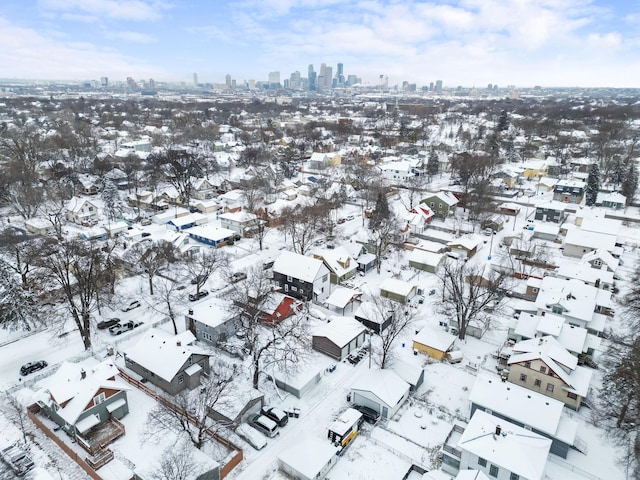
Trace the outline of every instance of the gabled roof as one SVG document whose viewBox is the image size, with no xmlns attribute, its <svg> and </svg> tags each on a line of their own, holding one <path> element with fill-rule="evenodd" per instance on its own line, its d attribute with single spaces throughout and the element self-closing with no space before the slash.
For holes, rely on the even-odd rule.
<svg viewBox="0 0 640 480">
<path fill-rule="evenodd" d="M 367 329 L 359 322 L 349 317 L 334 317 L 334 319 L 329 323 L 324 324 L 315 329 L 313 336 L 325 337 L 340 348 L 344 347 L 357 337 L 363 334 Z"/>
<path fill-rule="evenodd" d="M 58 369 L 50 378 L 46 387 L 52 399 L 60 406 L 58 413 L 69 424 L 74 425 L 80 415 L 84 411 L 101 388 L 116 390 L 129 390 L 128 386 L 115 379 L 118 374 L 118 369 L 110 359 L 96 365 L 63 362 Z M 83 370 L 86 378 L 81 378 Z"/>
<path fill-rule="evenodd" d="M 384 279 L 384 280 L 380 285 L 380 290 L 386 291 L 407 297 L 416 286 L 416 284 L 399 279 L 389 277 Z"/>
<path fill-rule="evenodd" d="M 562 316 L 569 316 L 587 322 L 592 320 L 597 303 L 598 293 L 598 289 L 592 286 L 588 285 L 577 279 L 571 279 L 567 280 L 548 276 L 542 280 L 535 304 L 539 310 L 550 311 L 555 306 L 560 306 L 563 310 Z M 610 297 L 610 293 L 606 292 Z"/>
<path fill-rule="evenodd" d="M 418 334 L 414 336 L 413 341 L 442 352 L 447 352 L 453 347 L 456 337 L 442 329 L 430 326 L 425 326 Z"/>
<path fill-rule="evenodd" d="M 188 330 L 178 335 L 172 335 L 160 329 L 153 328 L 147 331 L 142 339 L 134 346 L 127 349 L 125 353 L 126 357 L 169 383 L 185 364 L 191 355 L 196 354 L 207 355 L 206 351 L 190 345 L 195 339 L 192 333 Z"/>
<path fill-rule="evenodd" d="M 451 192 L 440 191 L 436 193 L 429 194 L 423 199 L 426 200 L 434 198 L 441 201 L 446 204 L 450 206 L 457 205 L 458 200 Z"/>
<path fill-rule="evenodd" d="M 490 463 L 507 470 L 529 480 L 542 480 L 552 441 L 533 432 L 520 427 L 503 419 L 490 415 L 478 409 L 474 414 L 462 435 L 458 443 L 457 447 L 474 455 L 485 459 Z M 496 429 L 499 425 L 501 434 L 496 434 Z"/>
<path fill-rule="evenodd" d="M 337 276 L 341 277 L 357 269 L 358 264 L 350 255 L 347 249 L 341 245 L 333 249 L 322 249 L 314 255 L 323 259 L 328 268 Z"/>
<path fill-rule="evenodd" d="M 404 396 L 410 387 L 408 383 L 401 379 L 395 372 L 386 369 L 382 370 L 368 370 L 363 374 L 357 378 L 351 386 L 353 390 L 369 391 L 387 405 L 394 408 Z"/>
<path fill-rule="evenodd" d="M 615 272 L 619 264 L 619 260 L 614 257 L 610 252 L 605 249 L 600 248 L 587 253 L 581 258 L 581 262 L 587 263 L 599 259 L 610 269 Z"/>
<path fill-rule="evenodd" d="M 285 250 L 280 255 L 275 261 L 273 267 L 273 272 L 293 277 L 306 282 L 311 283 L 316 279 L 323 267 L 326 268 L 321 260 Z"/>
</svg>

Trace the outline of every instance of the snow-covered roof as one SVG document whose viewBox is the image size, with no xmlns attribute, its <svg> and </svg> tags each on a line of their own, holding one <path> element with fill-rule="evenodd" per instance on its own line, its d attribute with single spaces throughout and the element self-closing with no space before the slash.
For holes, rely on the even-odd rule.
<svg viewBox="0 0 640 480">
<path fill-rule="evenodd" d="M 336 447 L 325 439 L 324 440 L 314 437 L 298 437 L 287 444 L 289 446 L 281 452 L 278 456 L 279 461 L 302 475 L 306 478 L 314 479 L 318 477 L 323 468 L 328 464 L 337 453 Z"/>
<path fill-rule="evenodd" d="M 385 278 L 380 285 L 380 290 L 391 292 L 405 297 L 409 295 L 416 286 L 416 284 L 399 279 L 393 278 Z"/>
<path fill-rule="evenodd" d="M 539 393 L 512 383 L 500 381 L 497 377 L 484 374 L 479 374 L 469 395 L 469 401 L 510 419 L 556 438 L 569 445 L 573 445 L 577 429 L 577 422 L 569 418 L 563 419 L 564 403 Z M 562 429 L 558 428 L 562 422 Z"/>
<path fill-rule="evenodd" d="M 458 246 L 470 251 L 477 247 L 481 242 L 475 235 L 468 235 L 453 240 L 447 243 L 449 247 L 458 247 Z"/>
<path fill-rule="evenodd" d="M 586 231 L 598 233 L 602 233 L 615 236 L 619 235 L 622 226 L 622 222 L 623 221 L 609 218 L 585 216 L 582 220 L 580 227 L 581 231 Z"/>
<path fill-rule="evenodd" d="M 206 355 L 205 350 L 189 345 L 196 339 L 189 329 L 178 335 L 172 335 L 160 329 L 152 328 L 146 332 L 141 340 L 134 346 L 125 351 L 126 357 L 161 378 L 170 382 L 193 354 L 199 354 Z"/>
<path fill-rule="evenodd" d="M 615 272 L 619 264 L 619 260 L 612 255 L 611 253 L 604 249 L 598 249 L 587 253 L 581 258 L 581 262 L 590 262 L 598 259 L 610 269 Z"/>
<path fill-rule="evenodd" d="M 274 273 L 278 273 L 296 278 L 305 282 L 312 283 L 317 277 L 320 271 L 324 266 L 321 260 L 284 250 L 275 261 L 272 269 Z"/>
<path fill-rule="evenodd" d="M 196 236 L 216 242 L 222 241 L 226 238 L 233 237 L 237 233 L 232 230 L 219 227 L 215 225 L 209 224 L 203 225 L 198 225 L 185 230 L 192 237 Z"/>
<path fill-rule="evenodd" d="M 80 414 L 84 411 L 101 388 L 117 390 L 126 390 L 130 387 L 115 379 L 119 372 L 114 363 L 109 359 L 96 365 L 63 362 L 55 373 L 50 377 L 46 387 L 51 396 L 60 407 L 57 413 L 70 424 L 74 425 Z M 84 371 L 85 378 L 81 378 Z"/>
<path fill-rule="evenodd" d="M 393 407 L 397 405 L 410 388 L 409 384 L 391 370 L 386 369 L 382 370 L 378 369 L 367 370 L 367 371 L 356 379 L 350 387 L 354 390 L 368 391 L 372 393 L 388 406 Z"/>
<path fill-rule="evenodd" d="M 354 319 L 349 317 L 334 317 L 330 323 L 324 324 L 316 328 L 313 333 L 313 336 L 325 337 L 340 348 L 344 347 L 357 337 L 363 334 L 367 329 L 361 323 Z"/>
<path fill-rule="evenodd" d="M 451 349 L 456 339 L 456 337 L 442 329 L 430 326 L 425 326 L 419 333 L 414 336 L 413 341 L 429 347 L 439 351 L 446 352 Z"/>
<path fill-rule="evenodd" d="M 408 259 L 409 261 L 421 264 L 433 266 L 438 266 L 442 260 L 443 256 L 442 254 L 436 253 L 431 252 L 418 249 L 415 249 L 410 252 Z"/>
<path fill-rule="evenodd" d="M 458 442 L 458 448 L 465 450 L 474 455 L 487 460 L 487 462 L 495 465 L 529 480 L 542 480 L 552 441 L 533 432 L 520 427 L 510 422 L 477 410 L 474 414 Z M 496 434 L 496 429 L 499 425 L 501 434 Z"/>
<path fill-rule="evenodd" d="M 456 197 L 452 193 L 443 191 L 440 191 L 436 193 L 427 193 L 424 198 L 425 200 L 432 199 L 436 199 L 450 206 L 457 205 L 458 201 Z"/>
<path fill-rule="evenodd" d="M 326 303 L 332 306 L 339 308 L 345 308 L 354 298 L 362 295 L 361 291 L 341 286 L 337 286 L 326 300 Z"/>
<path fill-rule="evenodd" d="M 614 273 L 610 271 L 592 268 L 590 264 L 586 263 L 580 263 L 578 264 L 566 262 L 562 262 L 554 273 L 558 277 L 572 279 L 578 279 L 586 283 L 593 285 L 598 282 L 612 285 L 614 281 Z"/>
<path fill-rule="evenodd" d="M 535 304 L 538 309 L 542 311 L 551 311 L 553 306 L 558 306 L 562 307 L 564 316 L 568 316 L 579 319 L 585 322 L 589 322 L 592 320 L 597 303 L 598 289 L 588 285 L 577 279 L 571 279 L 567 280 L 555 277 L 547 276 L 542 280 Z M 610 298 L 610 292 L 607 292 Z"/>
<path fill-rule="evenodd" d="M 581 247 L 585 247 L 593 249 L 604 249 L 610 252 L 614 250 L 617 239 L 617 236 L 609 234 L 583 230 L 581 229 L 572 229 L 568 231 L 564 241 L 565 245 L 576 245 Z"/>
<path fill-rule="evenodd" d="M 349 407 L 329 426 L 329 430 L 338 434 L 339 435 L 343 435 L 361 419 L 363 415 L 359 411 Z"/>
<path fill-rule="evenodd" d="M 342 277 L 347 274 L 357 269 L 358 264 L 350 255 L 347 249 L 341 245 L 333 249 L 323 249 L 315 253 L 315 257 L 321 257 L 324 261 L 330 270 L 332 270 L 338 277 Z"/>
<path fill-rule="evenodd" d="M 208 222 L 208 217 L 201 213 L 191 213 L 191 214 L 169 219 L 166 223 L 171 224 L 178 228 L 194 223 L 204 223 Z"/>
<path fill-rule="evenodd" d="M 211 295 L 202 302 L 198 302 L 190 306 L 191 313 L 188 316 L 210 327 L 215 328 L 232 319 L 233 315 L 229 310 L 228 303 Z"/>
<path fill-rule="evenodd" d="M 250 212 L 240 211 L 236 212 L 227 212 L 219 215 L 218 218 L 221 219 L 228 220 L 228 221 L 240 224 L 255 221 L 258 216 Z"/>
</svg>

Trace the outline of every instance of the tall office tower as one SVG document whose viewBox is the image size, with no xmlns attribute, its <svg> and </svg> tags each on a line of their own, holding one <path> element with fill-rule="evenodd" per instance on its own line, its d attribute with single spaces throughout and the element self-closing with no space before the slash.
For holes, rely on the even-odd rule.
<svg viewBox="0 0 640 480">
<path fill-rule="evenodd" d="M 318 76 L 317 86 L 320 87 L 325 87 L 326 81 L 326 71 L 327 67 L 325 63 L 322 63 L 320 69 Z M 320 77 L 322 77 L 322 81 L 320 81 Z"/>
<path fill-rule="evenodd" d="M 309 90 L 316 90 L 317 86 L 317 76 L 316 72 L 315 72 L 312 64 L 310 64 L 308 68 L 308 74 Z"/>
<path fill-rule="evenodd" d="M 434 82 L 430 82 L 429 87 L 429 91 L 433 91 L 434 89 Z"/>
<path fill-rule="evenodd" d="M 338 62 L 337 66 L 336 79 L 337 86 L 344 86 L 345 82 L 345 78 L 343 68 L 343 64 Z"/>
<path fill-rule="evenodd" d="M 133 90 L 137 89 L 137 85 L 135 81 L 132 77 L 127 77 L 126 81 L 127 83 L 128 88 L 132 89 Z"/>
<path fill-rule="evenodd" d="M 198 77 L 197 73 L 193 73 L 193 85 L 197 87 L 198 85 Z"/>
<path fill-rule="evenodd" d="M 248 81 L 248 86 L 249 90 L 255 90 L 255 80 L 251 79 L 249 80 Z"/>
<path fill-rule="evenodd" d="M 325 70 L 325 82 L 324 86 L 328 88 L 331 88 L 333 78 L 332 69 L 333 68 L 328 66 Z"/>
<path fill-rule="evenodd" d="M 350 86 L 354 85 L 357 83 L 358 83 L 356 75 L 348 75 L 347 80 L 347 85 Z"/>
<path fill-rule="evenodd" d="M 104 76 L 100 78 L 100 83 L 103 88 L 107 88 L 108 86 L 108 77 Z"/>
<path fill-rule="evenodd" d="M 280 86 L 280 74 L 279 70 L 274 72 L 270 72 L 268 76 L 269 80 L 268 82 L 271 89 L 272 88 L 279 88 Z"/>
<path fill-rule="evenodd" d="M 155 89 L 155 80 L 152 78 L 150 78 L 148 84 L 149 88 L 151 89 Z"/>
<path fill-rule="evenodd" d="M 227 87 L 231 87 L 232 81 L 230 73 L 225 76 L 225 83 Z"/>
<path fill-rule="evenodd" d="M 299 71 L 296 71 L 291 74 L 289 83 L 291 88 L 300 88 L 301 86 L 301 75 Z"/>
<path fill-rule="evenodd" d="M 441 93 L 443 88 L 443 84 L 442 80 L 437 80 L 435 84 L 435 90 L 437 93 Z"/>
</svg>

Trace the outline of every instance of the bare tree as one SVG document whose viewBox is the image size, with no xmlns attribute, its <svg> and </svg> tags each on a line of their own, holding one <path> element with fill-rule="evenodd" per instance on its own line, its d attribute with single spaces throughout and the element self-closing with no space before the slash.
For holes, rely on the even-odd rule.
<svg viewBox="0 0 640 480">
<path fill-rule="evenodd" d="M 180 200 L 184 204 L 188 203 L 191 196 L 192 184 L 192 178 L 202 176 L 206 168 L 206 163 L 203 157 L 198 154 L 192 153 L 184 149 L 172 148 L 162 154 L 156 155 L 148 159 L 149 163 L 156 162 L 160 164 L 166 176 L 167 181 L 176 188 L 180 196 Z"/>
<path fill-rule="evenodd" d="M 375 320 L 382 325 L 388 318 L 392 318 L 388 325 L 378 333 L 381 341 L 380 350 L 379 365 L 381 369 L 386 368 L 393 360 L 393 348 L 401 334 L 402 334 L 415 323 L 416 318 L 414 309 L 407 305 L 403 305 L 389 299 L 377 296 L 373 296 L 371 301 L 375 306 L 374 310 Z"/>
<path fill-rule="evenodd" d="M 8 228 L 0 232 L 0 251 L 6 255 L 4 258 L 4 267 L 9 269 L 19 275 L 22 288 L 28 291 L 29 287 L 29 274 L 31 270 L 34 258 L 37 256 L 37 249 L 32 246 L 31 240 L 33 240 L 13 229 Z"/>
<path fill-rule="evenodd" d="M 24 289 L 17 280 L 17 274 L 13 270 L 4 260 L 0 259 L 0 328 L 10 330 L 30 330 L 36 321 L 38 313 L 36 305 L 30 293 Z"/>
<path fill-rule="evenodd" d="M 293 251 L 303 255 L 307 253 L 311 247 L 313 241 L 319 230 L 319 219 L 314 213 L 313 206 L 308 206 L 304 207 L 286 207 L 281 211 L 280 215 L 283 220 L 280 228 L 284 233 L 286 239 L 288 236 Z"/>
<path fill-rule="evenodd" d="M 176 445 L 172 445 L 166 448 L 161 456 L 160 460 L 151 475 L 152 480 L 189 480 L 193 478 L 197 470 L 191 451 L 191 446 L 187 443 L 183 441 Z"/>
<path fill-rule="evenodd" d="M 148 413 L 147 426 L 143 436 L 150 438 L 166 435 L 167 432 L 186 436 L 196 449 L 201 449 L 210 438 L 210 433 L 214 432 L 223 426 L 212 419 L 210 412 L 212 408 L 224 401 L 227 393 L 232 387 L 233 380 L 239 373 L 236 368 L 222 368 L 220 363 L 217 371 L 212 370 L 209 376 L 204 379 L 199 388 L 192 390 L 184 390 L 170 400 L 161 401 Z"/>
<path fill-rule="evenodd" d="M 260 375 L 268 366 L 276 365 L 284 369 L 289 368 L 298 360 L 304 356 L 308 342 L 307 322 L 301 314 L 295 314 L 279 322 L 269 324 L 264 321 L 266 308 L 273 300 L 273 288 L 266 272 L 261 267 L 256 267 L 245 280 L 237 283 L 231 293 L 233 314 L 240 319 L 241 326 L 240 330 L 245 339 L 245 345 L 251 360 L 251 375 L 254 388 L 258 388 Z"/>
<path fill-rule="evenodd" d="M 73 239 L 56 243 L 48 242 L 41 242 L 41 254 L 36 263 L 42 273 L 40 279 L 42 283 L 38 286 L 44 291 L 49 291 L 53 285 L 62 298 L 78 329 L 86 351 L 91 348 L 91 313 L 98 308 L 100 299 L 110 295 L 110 275 L 108 258 L 104 250 L 95 243 Z"/>
<path fill-rule="evenodd" d="M 399 223 L 394 215 L 390 215 L 389 217 L 381 221 L 374 229 L 369 232 L 368 246 L 371 247 L 371 252 L 376 256 L 377 264 L 377 273 L 379 274 L 381 271 L 383 259 L 387 257 L 391 246 L 396 244 L 399 231 Z"/>
<path fill-rule="evenodd" d="M 199 253 L 195 254 L 189 257 L 185 263 L 185 267 L 192 283 L 195 282 L 197 294 L 201 289 L 205 284 L 211 275 L 215 272 L 224 269 L 228 264 L 228 259 L 224 253 L 217 249 L 206 249 Z"/>
<path fill-rule="evenodd" d="M 458 326 L 458 339 L 464 339 L 468 328 L 471 322 L 477 322 L 487 327 L 490 320 L 486 312 L 488 308 L 497 306 L 503 295 L 507 277 L 503 274 L 495 272 L 479 265 L 471 265 L 460 260 L 446 261 L 438 273 L 442 286 L 442 292 L 441 313 L 454 318 Z"/>
<path fill-rule="evenodd" d="M 148 246 L 143 242 L 134 244 L 131 248 L 127 250 L 125 257 L 131 264 L 140 266 L 142 272 L 148 279 L 150 295 L 154 295 L 153 278 L 157 275 L 171 263 L 176 260 L 176 254 L 175 247 L 171 243 L 164 241 L 157 241 Z"/>
</svg>

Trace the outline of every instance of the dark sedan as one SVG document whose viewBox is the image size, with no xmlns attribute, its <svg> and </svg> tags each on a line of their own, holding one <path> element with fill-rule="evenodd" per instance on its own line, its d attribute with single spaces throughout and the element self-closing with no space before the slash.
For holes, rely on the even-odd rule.
<svg viewBox="0 0 640 480">
<path fill-rule="evenodd" d="M 37 371 L 43 369 L 48 366 L 47 362 L 43 360 L 38 361 L 30 362 L 24 365 L 20 369 L 20 373 L 24 376 Z"/>
<path fill-rule="evenodd" d="M 104 320 L 102 321 L 97 324 L 97 328 L 103 330 L 103 329 L 107 329 L 119 323 L 121 319 L 117 318 L 110 318 L 112 319 Z"/>
</svg>

